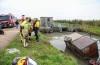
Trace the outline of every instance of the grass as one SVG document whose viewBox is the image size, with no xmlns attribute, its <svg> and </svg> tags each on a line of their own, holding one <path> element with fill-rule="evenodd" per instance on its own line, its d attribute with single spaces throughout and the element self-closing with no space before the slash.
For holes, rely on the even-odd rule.
<svg viewBox="0 0 100 65">
<path fill-rule="evenodd" d="M 99 35 L 100 37 L 100 27 L 96 26 L 85 25 L 83 24 L 84 25 L 76 24 L 77 23 L 73 24 L 63 23 L 60 22 L 62 25 L 63 26 L 70 28 L 74 28 L 74 27 L 78 28 L 76 27 L 84 29 L 82 30 L 85 31 L 94 35 L 98 35 L 97 36 Z M 54 25 L 57 26 L 60 24 L 58 22 L 54 22 Z"/>
<path fill-rule="evenodd" d="M 44 36 L 40 33 L 39 32 L 40 40 L 41 41 L 37 42 L 35 41 L 35 37 L 33 36 L 30 38 L 33 40 L 29 41 L 29 45 L 30 47 L 28 48 L 24 48 L 23 45 L 20 41 L 20 37 L 18 36 L 15 37 L 4 50 L 0 51 L 0 65 L 11 65 L 12 62 L 15 57 L 19 57 L 28 56 L 33 59 L 39 64 L 37 65 L 77 65 L 77 63 L 75 59 L 74 58 L 67 55 L 66 56 L 62 53 L 52 46 L 50 44 L 45 36 Z M 21 53 L 7 54 L 6 53 L 6 49 L 10 49 L 11 48 L 16 48 L 21 51 Z"/>
<path fill-rule="evenodd" d="M 70 24 L 66 23 L 62 23 L 54 22 L 54 26 L 59 26 L 60 23 L 62 25 L 60 26 L 66 27 Z"/>
<path fill-rule="evenodd" d="M 82 28 L 83 30 L 84 31 L 85 31 L 94 35 L 99 35 L 100 37 L 100 27 L 95 27 L 97 26 L 92 27 L 94 26 L 90 26 L 86 25 L 88 26 L 84 25 L 74 24 L 62 23 L 61 22 L 62 26 L 65 26 L 69 28 Z M 58 24 L 58 22 L 55 22 L 56 27 Z"/>
<path fill-rule="evenodd" d="M 73 28 L 74 27 L 80 27 L 80 25 L 78 24 L 73 24 L 65 23 L 61 23 L 62 26 L 65 27 Z M 57 26 L 60 24 L 57 22 L 54 22 L 54 25 Z"/>
<path fill-rule="evenodd" d="M 99 35 L 100 37 L 100 28 L 96 27 L 82 27 L 83 30 L 90 33 L 95 35 Z"/>
</svg>

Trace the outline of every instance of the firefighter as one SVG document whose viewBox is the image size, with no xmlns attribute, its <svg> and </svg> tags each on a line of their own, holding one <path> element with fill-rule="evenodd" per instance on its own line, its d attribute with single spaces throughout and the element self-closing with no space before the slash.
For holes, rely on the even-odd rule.
<svg viewBox="0 0 100 65">
<path fill-rule="evenodd" d="M 28 46 L 28 38 L 29 40 L 28 35 L 29 37 L 28 32 L 29 32 L 28 29 L 29 29 L 28 26 L 29 22 L 29 18 L 27 16 L 26 19 L 21 25 L 22 27 L 22 40 L 25 48 L 26 47 Z"/>
<path fill-rule="evenodd" d="M 37 42 L 39 42 L 39 40 L 38 33 L 40 24 L 37 18 L 34 18 L 33 30 L 34 30 Z"/>
<path fill-rule="evenodd" d="M 22 39 L 22 25 L 21 25 L 25 19 L 25 15 L 22 15 L 22 17 L 19 22 L 20 28 L 20 30 L 21 42 L 23 42 Z"/>
<path fill-rule="evenodd" d="M 29 31 L 28 35 L 29 33 L 29 41 L 30 39 L 31 34 L 33 31 L 33 24 L 31 18 L 29 16 L 29 26 L 28 24 Z"/>
</svg>

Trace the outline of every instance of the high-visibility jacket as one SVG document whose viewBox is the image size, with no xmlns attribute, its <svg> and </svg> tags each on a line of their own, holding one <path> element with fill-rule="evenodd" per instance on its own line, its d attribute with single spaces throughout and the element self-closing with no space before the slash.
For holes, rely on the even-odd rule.
<svg viewBox="0 0 100 65">
<path fill-rule="evenodd" d="M 40 27 L 40 24 L 38 20 L 35 24 L 35 27 Z"/>
<path fill-rule="evenodd" d="M 24 27 L 24 29 L 22 29 L 22 34 L 25 39 L 28 35 L 29 30 L 28 32 L 29 26 L 29 24 L 26 20 L 20 25 Z"/>
<path fill-rule="evenodd" d="M 31 22 L 29 22 L 28 27 L 30 34 L 33 30 L 33 23 Z"/>
<path fill-rule="evenodd" d="M 29 31 L 27 27 L 25 27 L 22 31 L 23 38 L 29 37 L 28 36 Z"/>
<path fill-rule="evenodd" d="M 22 19 L 19 21 L 19 25 L 21 25 L 24 21 L 24 19 Z"/>
<path fill-rule="evenodd" d="M 26 20 L 21 24 L 21 26 L 28 27 L 28 23 L 29 24 Z"/>
</svg>

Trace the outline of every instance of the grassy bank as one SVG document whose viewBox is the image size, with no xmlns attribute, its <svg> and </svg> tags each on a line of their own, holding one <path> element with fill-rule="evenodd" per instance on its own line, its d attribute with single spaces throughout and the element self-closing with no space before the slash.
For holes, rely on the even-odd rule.
<svg viewBox="0 0 100 65">
<path fill-rule="evenodd" d="M 84 31 L 94 35 L 98 35 L 97 36 L 99 35 L 100 37 L 100 27 L 93 26 L 85 25 L 74 24 L 62 23 L 61 22 L 62 26 L 64 26 L 70 28 L 80 28 Z M 55 25 L 58 26 L 60 24 L 57 22 L 55 22 Z"/>
<path fill-rule="evenodd" d="M 95 35 L 99 35 L 100 37 L 100 28 L 98 27 L 81 27 L 83 30 L 91 34 Z"/>
<path fill-rule="evenodd" d="M 27 48 L 24 48 L 22 43 L 20 41 L 20 37 L 19 36 L 15 37 L 16 38 L 9 43 L 9 44 L 4 50 L 0 51 L 0 65 L 11 65 L 12 62 L 15 57 L 19 57 L 28 56 L 35 60 L 38 64 L 39 65 L 79 65 L 75 62 L 77 61 L 72 57 L 66 56 L 55 48 L 49 44 L 49 43 L 46 37 L 41 34 L 40 35 L 40 41 L 38 42 L 35 41 L 35 37 L 34 36 L 30 38 L 33 40 L 29 41 L 29 46 L 31 47 Z M 16 49 L 20 50 L 21 53 L 7 54 L 6 53 L 6 49 L 10 49 L 11 48 L 18 48 Z"/>
<path fill-rule="evenodd" d="M 64 27 L 68 27 L 71 28 L 76 27 L 80 27 L 80 25 L 79 24 L 75 24 L 63 23 L 54 22 L 54 25 L 57 26 L 60 24 Z"/>
</svg>

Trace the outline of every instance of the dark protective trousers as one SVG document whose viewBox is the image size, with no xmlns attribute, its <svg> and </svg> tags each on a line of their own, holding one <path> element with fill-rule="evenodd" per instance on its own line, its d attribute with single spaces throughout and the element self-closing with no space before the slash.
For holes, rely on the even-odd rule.
<svg viewBox="0 0 100 65">
<path fill-rule="evenodd" d="M 36 40 L 39 40 L 38 32 L 39 28 L 36 28 L 35 31 Z"/>
</svg>

